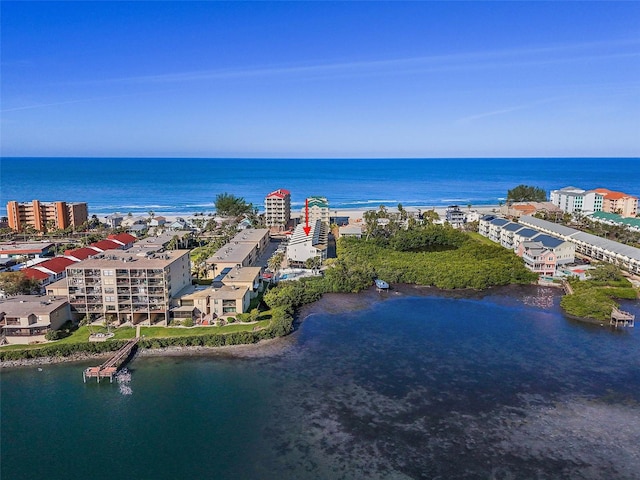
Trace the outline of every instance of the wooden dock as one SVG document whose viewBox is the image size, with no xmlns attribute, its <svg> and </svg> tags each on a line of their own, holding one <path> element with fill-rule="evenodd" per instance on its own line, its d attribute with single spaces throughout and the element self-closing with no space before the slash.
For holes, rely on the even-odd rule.
<svg viewBox="0 0 640 480">
<path fill-rule="evenodd" d="M 635 316 L 631 313 L 620 310 L 614 307 L 611 314 L 610 325 L 616 327 L 634 327 Z"/>
<path fill-rule="evenodd" d="M 87 378 L 96 378 L 99 384 L 101 378 L 109 378 L 111 383 L 118 370 L 128 358 L 134 348 L 142 337 L 137 336 L 130 340 L 107 360 L 102 365 L 94 367 L 89 367 L 83 371 L 83 380 L 86 384 Z"/>
</svg>

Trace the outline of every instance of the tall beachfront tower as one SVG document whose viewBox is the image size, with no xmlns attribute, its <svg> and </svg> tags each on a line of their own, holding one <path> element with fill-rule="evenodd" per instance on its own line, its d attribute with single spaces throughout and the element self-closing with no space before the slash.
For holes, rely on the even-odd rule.
<svg viewBox="0 0 640 480">
<path fill-rule="evenodd" d="M 21 231 L 26 227 L 31 227 L 38 231 L 43 232 L 53 229 L 64 229 L 72 226 L 76 228 L 88 220 L 88 209 L 86 203 L 68 203 L 60 201 L 54 202 L 41 202 L 38 200 L 34 200 L 30 203 L 20 203 L 16 201 L 11 201 L 7 203 L 7 212 L 9 227 L 16 231 Z"/>
<path fill-rule="evenodd" d="M 290 191 L 283 189 L 279 189 L 268 194 L 265 198 L 265 222 L 268 227 L 279 227 L 282 229 L 286 228 L 291 218 L 291 195 Z"/>
<path fill-rule="evenodd" d="M 330 216 L 329 203 L 326 197 L 313 196 L 307 198 L 308 203 L 309 219 L 310 224 L 318 220 L 322 221 L 326 226 L 330 226 Z M 306 206 L 303 206 L 301 212 L 301 218 L 304 222 L 306 213 Z"/>
</svg>

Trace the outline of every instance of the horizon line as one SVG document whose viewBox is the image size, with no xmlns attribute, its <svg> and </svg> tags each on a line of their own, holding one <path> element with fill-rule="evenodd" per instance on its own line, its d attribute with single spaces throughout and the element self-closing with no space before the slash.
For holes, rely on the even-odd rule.
<svg viewBox="0 0 640 480">
<path fill-rule="evenodd" d="M 41 159 L 52 158 L 85 159 L 89 158 L 96 159 L 123 159 L 127 158 L 144 159 L 169 159 L 173 158 L 209 160 L 224 159 L 244 160 L 263 159 L 294 160 L 441 160 L 484 159 L 599 159 L 609 158 L 628 159 L 640 159 L 640 155 L 605 155 L 587 156 L 565 155 L 554 155 L 486 156 L 371 156 L 346 157 L 326 156 L 275 156 L 271 155 L 259 156 L 192 156 L 146 155 L 141 156 L 129 155 L 7 155 L 9 156 L 0 155 L 0 159 L 8 159 L 12 158 L 21 159 Z"/>
</svg>

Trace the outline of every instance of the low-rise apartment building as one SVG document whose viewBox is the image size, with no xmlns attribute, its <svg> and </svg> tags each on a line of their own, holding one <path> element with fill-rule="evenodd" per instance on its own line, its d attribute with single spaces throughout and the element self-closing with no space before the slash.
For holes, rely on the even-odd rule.
<svg viewBox="0 0 640 480">
<path fill-rule="evenodd" d="M 269 242 L 269 229 L 247 229 L 240 232 L 228 243 L 222 247 L 206 260 L 207 268 L 207 278 L 214 278 L 219 275 L 224 269 L 228 268 L 232 269 L 251 266 L 258 260 L 259 256 L 263 253 Z"/>
<path fill-rule="evenodd" d="M 612 191 L 605 188 L 598 188 L 594 190 L 603 196 L 603 204 L 602 211 L 609 213 L 619 214 L 623 217 L 635 217 L 638 213 L 638 198 L 634 196 L 621 192 Z"/>
<path fill-rule="evenodd" d="M 9 344 L 26 344 L 45 341 L 45 336 L 49 331 L 58 329 L 65 323 L 71 319 L 69 304 L 66 297 L 53 297 L 38 295 L 20 295 L 0 300 L 0 327 L 3 335 Z"/>
</svg>

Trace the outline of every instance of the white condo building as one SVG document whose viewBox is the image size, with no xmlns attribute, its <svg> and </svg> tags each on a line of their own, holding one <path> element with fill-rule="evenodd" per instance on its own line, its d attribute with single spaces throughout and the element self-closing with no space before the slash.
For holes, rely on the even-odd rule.
<svg viewBox="0 0 640 480">
<path fill-rule="evenodd" d="M 291 196 L 290 191 L 283 189 L 279 189 L 268 194 L 265 198 L 265 221 L 267 226 L 272 227 L 286 227 L 290 220 L 291 216 Z"/>
<path fill-rule="evenodd" d="M 286 252 L 287 258 L 291 263 L 303 264 L 309 258 L 319 257 L 324 261 L 327 257 L 328 235 L 328 227 L 319 219 L 309 223 L 311 229 L 308 235 L 304 232 L 304 225 L 302 224 L 297 226 L 288 243 Z"/>
<path fill-rule="evenodd" d="M 569 186 L 558 190 L 551 191 L 551 202 L 563 211 L 567 213 L 581 212 L 590 213 L 603 210 L 604 195 L 598 191 L 592 190 L 588 191 L 578 188 Z"/>
</svg>

